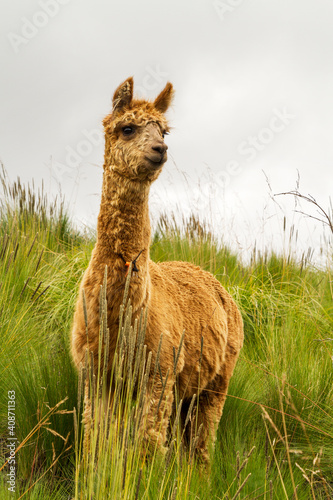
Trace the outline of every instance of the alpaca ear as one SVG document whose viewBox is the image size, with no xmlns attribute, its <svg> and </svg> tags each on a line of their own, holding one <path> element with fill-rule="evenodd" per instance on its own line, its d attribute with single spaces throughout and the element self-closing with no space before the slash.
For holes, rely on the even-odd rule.
<svg viewBox="0 0 333 500">
<path fill-rule="evenodd" d="M 133 96 L 133 87 L 134 83 L 133 81 L 133 77 L 130 77 L 122 83 L 121 83 L 115 91 L 113 97 L 113 112 L 116 113 L 120 111 L 131 103 Z"/>
<path fill-rule="evenodd" d="M 154 105 L 157 110 L 163 113 L 165 113 L 172 101 L 174 94 L 174 90 L 172 85 L 169 81 L 161 92 L 156 98 L 154 102 Z"/>
</svg>

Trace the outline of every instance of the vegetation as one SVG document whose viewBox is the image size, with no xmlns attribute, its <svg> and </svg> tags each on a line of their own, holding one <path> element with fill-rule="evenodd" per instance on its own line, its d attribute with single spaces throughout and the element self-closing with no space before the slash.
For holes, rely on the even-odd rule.
<svg viewBox="0 0 333 500">
<path fill-rule="evenodd" d="M 331 268 L 317 269 L 305 262 L 274 254 L 254 255 L 247 266 L 205 227 L 193 217 L 179 225 L 173 218 L 162 217 L 153 239 L 151 254 L 153 260 L 184 260 L 193 262 L 214 273 L 235 298 L 242 312 L 245 326 L 245 343 L 230 386 L 209 475 L 193 459 L 194 440 L 189 451 L 182 448 L 176 420 L 168 454 L 163 459 L 157 452 L 147 459 L 140 438 L 140 401 L 145 394 L 145 375 L 149 362 L 149 353 L 136 354 L 138 366 L 131 373 L 128 350 L 133 334 L 129 327 L 130 307 L 124 302 L 123 323 L 114 373 L 118 388 L 108 419 L 96 418 L 90 450 L 83 450 L 81 418 L 84 381 L 91 379 L 89 359 L 79 375 L 74 368 L 70 356 L 69 337 L 77 288 L 94 244 L 94 237 L 75 232 L 67 215 L 63 200 L 48 201 L 43 191 L 9 181 L 3 171 L 1 178 L 4 193 L 0 207 L 0 364 L 1 382 L 0 401 L 0 498 L 5 499 L 19 498 L 42 499 L 209 499 L 330 499 L 333 494 L 333 377 L 332 355 L 333 299 Z M 10 490 L 9 444 L 15 442 L 15 493 Z M 143 318 L 135 335 L 139 353 L 145 326 Z M 121 382 L 130 372 L 132 383 L 125 385 Z M 97 384 L 103 393 L 103 371 Z M 101 410 L 97 400 L 95 408 L 97 418 Z M 105 332 L 101 315 L 101 333 Z M 134 379 L 138 380 L 136 397 Z"/>
</svg>

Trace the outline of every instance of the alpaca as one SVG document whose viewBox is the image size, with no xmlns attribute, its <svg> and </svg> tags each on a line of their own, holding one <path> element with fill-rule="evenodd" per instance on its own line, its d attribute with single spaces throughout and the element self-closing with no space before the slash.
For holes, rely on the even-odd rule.
<svg viewBox="0 0 333 500">
<path fill-rule="evenodd" d="M 234 301 L 213 275 L 192 264 L 184 262 L 153 262 L 149 257 L 150 227 L 148 200 L 150 186 L 158 177 L 167 158 L 167 146 L 163 140 L 169 129 L 165 114 L 172 100 L 174 92 L 172 84 L 168 83 L 154 101 L 133 98 L 133 78 L 128 78 L 114 91 L 112 112 L 103 121 L 105 132 L 105 149 L 102 194 L 97 229 L 97 239 L 90 262 L 81 282 L 79 297 L 77 301 L 72 332 L 72 355 L 77 368 L 84 361 L 87 344 L 86 326 L 82 300 L 82 290 L 85 294 L 90 348 L 97 367 L 99 328 L 99 293 L 106 265 L 108 270 L 106 289 L 108 305 L 109 351 L 109 365 L 110 369 L 117 342 L 120 306 L 122 302 L 125 278 L 128 271 L 128 262 L 132 261 L 136 279 L 130 281 L 129 294 L 135 319 L 143 308 L 147 310 L 147 324 L 145 344 L 155 360 L 161 333 L 163 338 L 159 363 L 163 379 L 169 373 L 164 390 L 165 406 L 163 410 L 158 405 L 162 391 L 162 381 L 155 382 L 145 403 L 146 424 L 142 431 L 148 446 L 158 446 L 164 453 L 170 417 L 173 411 L 176 386 L 178 400 L 183 399 L 181 421 L 184 422 L 192 395 L 197 394 L 197 407 L 195 412 L 198 427 L 203 423 L 196 450 L 199 458 L 208 463 L 208 448 L 215 440 L 217 426 L 220 420 L 229 384 L 243 341 L 243 325 L 240 313 Z M 174 372 L 174 352 L 179 346 L 184 331 L 183 346 L 180 353 L 175 374 Z M 89 411 L 86 404 L 85 425 L 89 430 Z"/>
</svg>

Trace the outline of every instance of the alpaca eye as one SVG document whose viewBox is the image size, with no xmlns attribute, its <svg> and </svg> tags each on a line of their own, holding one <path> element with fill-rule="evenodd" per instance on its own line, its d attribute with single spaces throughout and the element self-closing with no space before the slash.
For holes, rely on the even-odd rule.
<svg viewBox="0 0 333 500">
<path fill-rule="evenodd" d="M 127 136 L 131 135 L 134 131 L 134 127 L 128 126 L 126 126 L 122 128 L 122 131 L 125 136 Z"/>
<path fill-rule="evenodd" d="M 166 132 L 166 131 L 162 133 L 162 135 L 163 139 L 166 135 L 169 135 L 169 132 Z"/>
</svg>

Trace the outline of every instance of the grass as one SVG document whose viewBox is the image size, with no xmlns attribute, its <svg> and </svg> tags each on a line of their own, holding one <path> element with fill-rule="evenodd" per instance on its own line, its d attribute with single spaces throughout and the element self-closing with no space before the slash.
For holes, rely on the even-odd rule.
<svg viewBox="0 0 333 500">
<path fill-rule="evenodd" d="M 0 177 L 4 194 L 0 206 L 0 367 L 1 381 L 0 402 L 0 497 L 4 499 L 20 498 L 41 499 L 95 498 L 144 499 L 284 499 L 330 499 L 333 494 L 333 383 L 332 346 L 333 305 L 331 268 L 319 269 L 290 257 L 271 254 L 255 255 L 247 266 L 205 227 L 193 217 L 179 225 L 170 217 L 162 216 L 152 242 L 151 253 L 152 260 L 186 260 L 199 265 L 213 273 L 234 297 L 242 312 L 245 329 L 245 343 L 232 380 L 219 429 L 210 475 L 201 469 L 190 453 L 182 448 L 177 426 L 166 458 L 162 459 L 157 452 L 146 461 L 138 427 L 140 423 L 140 397 L 144 396 L 144 380 L 149 354 L 139 356 L 138 380 L 143 382 L 133 400 L 134 384 L 119 385 L 119 396 L 107 420 L 99 418 L 92 430 L 90 451 L 83 451 L 81 422 L 83 381 L 89 379 L 89 362 L 80 380 L 71 360 L 69 337 L 78 285 L 94 244 L 93 237 L 75 232 L 67 215 L 63 200 L 49 201 L 43 191 L 8 180 L 4 171 Z M 15 494 L 7 489 L 9 429 L 17 439 L 15 459 Z M 15 412 L 15 426 L 8 428 L 8 403 L 10 394 L 15 394 L 15 409 L 10 405 L 11 416 Z M 130 337 L 129 324 L 130 308 L 124 311 L 124 335 Z M 95 404 L 97 414 L 101 411 L 97 394 Z M 126 368 L 117 364 L 115 374 Z M 102 371 L 99 387 L 103 390 Z"/>
</svg>

